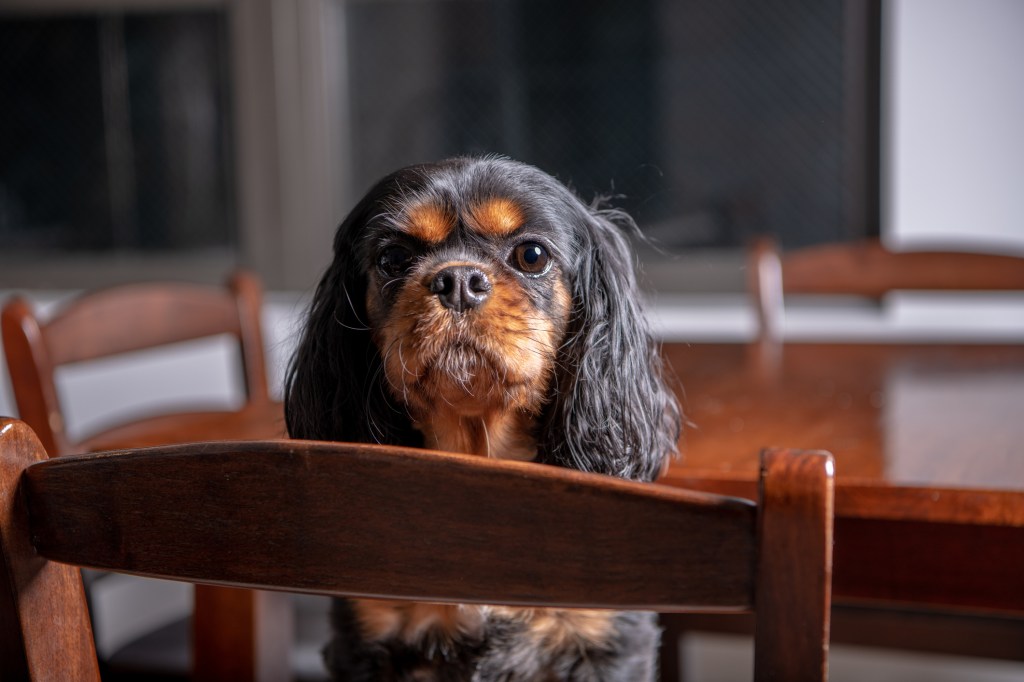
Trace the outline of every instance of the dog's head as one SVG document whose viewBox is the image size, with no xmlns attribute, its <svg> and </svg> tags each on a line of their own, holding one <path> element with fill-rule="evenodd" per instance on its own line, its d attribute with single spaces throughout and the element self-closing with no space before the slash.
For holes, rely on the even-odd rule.
<svg viewBox="0 0 1024 682">
<path fill-rule="evenodd" d="M 345 219 L 334 238 L 334 259 L 319 284 L 286 383 L 286 414 L 290 435 L 299 438 L 403 444 L 539 461 L 572 468 L 648 480 L 656 476 L 675 447 L 679 432 L 679 410 L 672 393 L 665 387 L 660 360 L 646 325 L 633 272 L 633 254 L 621 231 L 633 224 L 624 214 L 587 207 L 561 183 L 533 167 L 503 159 L 458 159 L 401 169 L 378 182 Z"/>
</svg>

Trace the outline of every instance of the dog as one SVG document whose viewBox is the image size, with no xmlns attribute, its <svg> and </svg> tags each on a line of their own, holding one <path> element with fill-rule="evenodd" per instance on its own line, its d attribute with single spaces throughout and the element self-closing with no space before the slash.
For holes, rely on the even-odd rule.
<svg viewBox="0 0 1024 682">
<path fill-rule="evenodd" d="M 529 165 L 498 157 L 457 158 L 400 169 L 376 183 L 342 222 L 333 241 L 333 259 L 316 288 L 297 350 L 286 375 L 285 421 L 293 438 L 392 444 L 535 462 L 643 481 L 653 481 L 674 454 L 680 433 L 680 411 L 645 320 L 627 233 L 639 231 L 628 215 L 596 201 L 589 206 L 555 178 Z M 332 613 L 334 634 L 324 653 L 328 668 L 338 680 L 386 682 L 599 681 L 641 682 L 654 679 L 660 632 L 653 613 L 408 603 L 365 600 L 336 600 Z"/>
</svg>

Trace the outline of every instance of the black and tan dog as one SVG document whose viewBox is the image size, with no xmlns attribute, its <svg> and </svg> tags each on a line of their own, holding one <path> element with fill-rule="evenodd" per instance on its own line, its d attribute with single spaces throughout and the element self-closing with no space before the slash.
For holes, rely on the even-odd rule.
<svg viewBox="0 0 1024 682">
<path fill-rule="evenodd" d="M 383 179 L 362 199 L 336 232 L 333 261 L 317 288 L 298 350 L 287 375 L 286 410 L 289 433 L 295 438 L 386 443 L 532 461 L 637 480 L 653 480 L 674 451 L 679 433 L 679 408 L 664 382 L 660 359 L 645 322 L 633 272 L 634 256 L 622 232 L 636 228 L 625 213 L 586 206 L 560 182 L 531 166 L 499 158 L 460 158 L 402 169 Z M 328 666 L 338 679 L 361 681 L 520 681 L 589 680 L 640 682 L 654 678 L 659 632 L 652 614 L 347 600 L 335 604 L 335 635 L 326 652 Z"/>
</svg>

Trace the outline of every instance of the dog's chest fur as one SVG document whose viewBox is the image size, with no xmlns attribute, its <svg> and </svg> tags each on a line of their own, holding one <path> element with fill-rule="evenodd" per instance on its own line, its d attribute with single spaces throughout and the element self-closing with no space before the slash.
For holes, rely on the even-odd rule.
<svg viewBox="0 0 1024 682">
<path fill-rule="evenodd" d="M 654 660 L 660 635 L 653 614 L 647 613 L 411 603 L 377 600 L 339 600 L 332 615 L 336 636 L 325 653 L 328 666 L 349 682 L 638 682 L 654 679 Z"/>
<path fill-rule="evenodd" d="M 454 604 L 441 604 L 364 599 L 351 602 L 362 635 L 368 642 L 381 642 L 394 639 L 414 647 L 430 642 L 447 642 L 456 643 L 462 640 L 477 640 L 482 637 L 488 620 L 499 619 L 524 623 L 539 646 L 557 648 L 575 644 L 581 647 L 603 646 L 611 634 L 613 613 L 599 610 L 530 609 L 524 608 Z"/>
<path fill-rule="evenodd" d="M 491 457 L 499 453 L 502 459 L 529 461 L 535 458 L 537 446 L 532 434 L 534 430 L 533 417 L 522 412 L 493 410 L 483 412 L 478 415 L 468 416 L 455 411 L 438 408 L 417 422 L 415 426 L 424 436 L 425 447 L 437 450 Z"/>
</svg>

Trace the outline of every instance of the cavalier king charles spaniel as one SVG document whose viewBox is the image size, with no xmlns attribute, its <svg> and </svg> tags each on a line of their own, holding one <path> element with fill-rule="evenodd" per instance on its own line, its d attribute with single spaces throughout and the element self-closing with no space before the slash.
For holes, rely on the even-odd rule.
<svg viewBox="0 0 1024 682">
<path fill-rule="evenodd" d="M 502 158 L 458 158 L 400 169 L 378 182 L 343 221 L 334 238 L 334 258 L 317 287 L 297 350 L 286 377 L 286 419 L 293 438 L 393 444 L 536 462 L 645 481 L 654 480 L 675 450 L 680 431 L 680 408 L 665 382 L 660 356 L 646 324 L 633 270 L 634 255 L 623 233 L 638 231 L 626 213 L 583 204 L 571 190 L 537 168 Z M 654 679 L 660 633 L 653 613 L 410 603 L 337 599 L 332 615 L 334 634 L 324 656 L 337 680 L 370 681 L 641 681 Z"/>
</svg>

